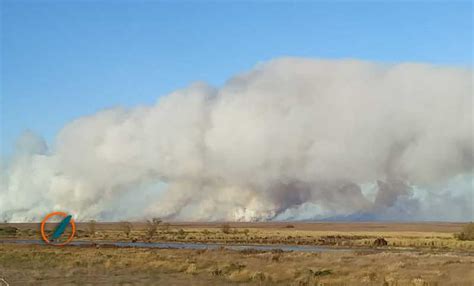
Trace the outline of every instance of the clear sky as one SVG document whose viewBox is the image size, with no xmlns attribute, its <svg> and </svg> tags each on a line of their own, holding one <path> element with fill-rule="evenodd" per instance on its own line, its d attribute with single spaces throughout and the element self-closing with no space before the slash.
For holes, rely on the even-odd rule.
<svg viewBox="0 0 474 286">
<path fill-rule="evenodd" d="M 198 80 L 221 86 L 231 75 L 250 68 L 259 62 L 282 56 L 299 56 L 321 58 L 355 58 L 387 62 L 412 61 L 472 67 L 472 1 L 410 2 L 292 2 L 236 2 L 230 3 L 103 1 L 1 1 L 1 128 L 2 156 L 11 153 L 15 138 L 27 128 L 43 136 L 51 143 L 62 126 L 73 119 L 112 106 L 131 106 L 154 103 L 158 97 Z"/>
</svg>

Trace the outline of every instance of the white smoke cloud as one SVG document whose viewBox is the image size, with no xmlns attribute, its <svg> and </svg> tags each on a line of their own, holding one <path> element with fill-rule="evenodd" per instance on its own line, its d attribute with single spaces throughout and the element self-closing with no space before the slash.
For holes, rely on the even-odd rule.
<svg viewBox="0 0 474 286">
<path fill-rule="evenodd" d="M 283 58 L 259 65 L 249 72 L 235 76 L 219 89 L 200 82 L 161 98 L 155 105 L 130 109 L 114 108 L 78 119 L 66 125 L 58 135 L 53 150 L 48 151 L 45 142 L 28 132 L 20 139 L 16 154 L 1 170 L 0 217 L 14 221 L 36 220 L 50 210 L 68 210 L 79 218 L 120 219 L 155 215 L 170 219 L 195 220 L 254 220 L 316 218 L 356 214 L 369 214 L 382 219 L 472 220 L 473 216 L 472 201 L 473 155 L 472 70 L 417 64 L 384 65 L 352 60 L 318 60 L 294 58 Z M 466 179 L 461 183 L 448 184 L 460 176 Z M 440 212 L 439 207 L 457 210 Z"/>
</svg>

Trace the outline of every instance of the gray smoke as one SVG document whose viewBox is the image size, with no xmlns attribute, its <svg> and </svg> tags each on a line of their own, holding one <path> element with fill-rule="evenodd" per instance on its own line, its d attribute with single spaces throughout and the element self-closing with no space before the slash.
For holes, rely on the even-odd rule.
<svg viewBox="0 0 474 286">
<path fill-rule="evenodd" d="M 259 65 L 249 72 L 235 76 L 219 89 L 200 82 L 160 98 L 154 106 L 141 106 L 129 109 L 115 108 L 80 118 L 66 125 L 58 135 L 53 150 L 48 150 L 43 140 L 28 132 L 20 138 L 15 155 L 1 170 L 0 218 L 18 221 L 36 220 L 51 210 L 64 210 L 74 213 L 78 219 L 118 219 L 154 216 L 178 220 L 259 220 L 313 218 L 359 214 L 369 214 L 381 219 L 469 220 L 473 218 L 472 201 L 473 156 L 472 71 L 466 69 L 407 63 L 394 65 L 385 65 L 353 60 L 317 60 L 297 58 L 282 58 Z"/>
</svg>

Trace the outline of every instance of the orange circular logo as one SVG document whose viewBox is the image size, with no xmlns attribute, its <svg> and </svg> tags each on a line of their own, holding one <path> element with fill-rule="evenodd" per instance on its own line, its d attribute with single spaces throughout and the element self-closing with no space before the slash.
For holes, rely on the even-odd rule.
<svg viewBox="0 0 474 286">
<path fill-rule="evenodd" d="M 42 238 L 47 244 L 58 246 L 62 246 L 67 244 L 71 242 L 74 237 L 76 229 L 75 223 L 71 216 L 64 212 L 51 212 L 42 220 L 40 229 Z M 63 217 L 62 221 L 57 225 L 52 234 L 48 235 L 46 232 L 45 228 L 47 221 L 55 217 Z M 71 232 L 65 241 L 56 242 L 64 233 L 66 229 L 70 224 L 71 228 Z"/>
</svg>

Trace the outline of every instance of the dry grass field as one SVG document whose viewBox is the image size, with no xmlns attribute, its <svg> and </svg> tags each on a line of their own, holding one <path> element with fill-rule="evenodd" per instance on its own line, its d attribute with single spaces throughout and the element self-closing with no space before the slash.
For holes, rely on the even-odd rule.
<svg viewBox="0 0 474 286">
<path fill-rule="evenodd" d="M 312 285 L 470 285 L 474 278 L 474 257 L 450 253 L 437 254 L 429 253 L 403 253 L 383 252 L 377 253 L 361 251 L 316 253 L 264 251 L 198 250 L 116 248 L 78 247 L 69 246 L 64 247 L 0 244 L 0 274 L 13 285 L 76 285 L 92 284 L 115 285 Z"/>
<path fill-rule="evenodd" d="M 332 223 L 176 223 L 172 224 L 162 223 L 158 224 L 151 234 L 147 223 L 136 222 L 131 224 L 117 223 L 78 223 L 77 240 L 163 242 L 192 242 L 234 244 L 278 244 L 301 245 L 321 245 L 335 247 L 365 248 L 371 247 L 375 239 L 382 237 L 387 241 L 390 248 L 445 249 L 467 251 L 474 251 L 474 241 L 456 239 L 454 235 L 462 230 L 464 224 L 460 223 L 382 223 L 378 222 Z M 19 229 L 14 236 L 2 236 L 0 231 L 0 238 L 40 239 L 38 224 L 8 224 Z M 6 224 L 0 224 L 0 228 L 5 227 Z"/>
<path fill-rule="evenodd" d="M 343 251 L 319 253 L 245 250 L 218 249 L 212 250 L 169 249 L 99 246 L 70 246 L 60 247 L 41 245 L 15 245 L 7 241 L 18 239 L 39 239 L 37 224 L 2 224 L 0 230 L 8 226 L 17 228 L 14 232 L 0 234 L 0 275 L 12 285 L 82 285 L 86 284 L 117 285 L 337 285 L 473 285 L 474 277 L 474 241 L 456 239 L 454 235 L 462 230 L 464 224 L 448 223 L 422 223 L 416 224 L 394 223 L 256 223 L 156 224 L 156 229 L 144 223 L 79 223 L 76 240 L 91 241 L 215 242 L 226 244 L 263 244 L 320 245 L 328 247 L 348 249 Z M 388 246 L 376 247 L 373 242 L 382 236 L 387 242 Z"/>
</svg>

